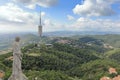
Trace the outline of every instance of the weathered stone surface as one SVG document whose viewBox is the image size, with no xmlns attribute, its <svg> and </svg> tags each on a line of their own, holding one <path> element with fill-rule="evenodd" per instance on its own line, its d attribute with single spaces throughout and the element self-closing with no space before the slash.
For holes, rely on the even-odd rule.
<svg viewBox="0 0 120 80">
<path fill-rule="evenodd" d="M 13 67 L 12 74 L 8 80 L 27 80 L 27 78 L 23 73 L 21 67 L 22 54 L 21 51 L 20 44 L 19 40 L 20 40 L 18 36 L 15 40 L 15 42 L 13 46 Z"/>
<path fill-rule="evenodd" d="M 26 76 L 21 72 L 19 72 L 21 73 L 16 75 L 15 73 L 15 75 L 11 75 L 11 77 L 7 80 L 28 80 Z"/>
<path fill-rule="evenodd" d="M 1 77 L 0 80 L 2 80 Z"/>
</svg>

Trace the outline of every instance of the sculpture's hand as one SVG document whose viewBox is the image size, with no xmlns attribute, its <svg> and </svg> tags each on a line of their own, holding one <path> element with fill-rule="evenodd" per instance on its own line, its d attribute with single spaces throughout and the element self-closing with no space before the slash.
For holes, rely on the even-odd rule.
<svg viewBox="0 0 120 80">
<path fill-rule="evenodd" d="M 22 60 L 22 58 L 23 54 L 20 55 L 20 60 Z"/>
<path fill-rule="evenodd" d="M 22 58 L 23 57 L 23 53 L 21 53 Z"/>
</svg>

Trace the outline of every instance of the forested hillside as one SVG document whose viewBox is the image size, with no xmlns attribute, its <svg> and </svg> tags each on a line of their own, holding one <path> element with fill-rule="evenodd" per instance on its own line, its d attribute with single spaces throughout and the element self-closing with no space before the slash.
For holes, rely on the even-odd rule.
<svg viewBox="0 0 120 80">
<path fill-rule="evenodd" d="M 108 71 L 109 68 L 112 67 L 116 68 L 118 71 L 118 75 L 120 72 L 120 66 L 119 59 L 120 53 L 119 55 L 120 50 L 118 49 L 113 49 L 104 47 L 104 40 L 91 37 L 74 38 L 74 39 L 70 37 L 56 37 L 52 38 L 47 38 L 50 39 L 43 42 L 42 40 L 41 43 L 37 43 L 37 41 L 32 43 L 32 42 L 22 48 L 23 58 L 22 63 L 22 67 L 23 71 L 29 79 L 30 80 L 35 80 L 33 79 L 37 78 L 37 80 L 98 80 L 102 77 L 106 75 L 108 76 L 110 75 Z M 0 70 L 3 70 L 5 73 L 5 78 L 3 79 L 7 80 L 11 73 L 12 67 L 12 54 L 11 52 L 6 54 L 0 55 Z M 43 41 L 46 38 L 48 37 L 43 37 Z"/>
</svg>

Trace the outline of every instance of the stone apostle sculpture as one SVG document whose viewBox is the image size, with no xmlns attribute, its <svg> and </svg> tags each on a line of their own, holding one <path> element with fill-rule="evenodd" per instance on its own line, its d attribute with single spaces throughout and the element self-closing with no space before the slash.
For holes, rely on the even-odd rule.
<svg viewBox="0 0 120 80">
<path fill-rule="evenodd" d="M 22 55 L 20 45 L 20 38 L 18 37 L 16 37 L 15 40 L 13 47 L 13 65 L 12 74 L 8 80 L 29 80 L 27 78 L 23 73 L 21 67 Z"/>
</svg>

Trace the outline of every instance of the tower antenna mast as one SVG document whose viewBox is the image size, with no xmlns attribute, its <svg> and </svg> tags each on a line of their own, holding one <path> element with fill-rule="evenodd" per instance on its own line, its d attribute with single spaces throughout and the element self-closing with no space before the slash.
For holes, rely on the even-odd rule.
<svg viewBox="0 0 120 80">
<path fill-rule="evenodd" d="M 38 31 L 40 38 L 42 35 L 42 21 L 41 16 L 42 18 L 41 10 L 40 8 L 40 23 L 38 27 Z"/>
<path fill-rule="evenodd" d="M 42 25 L 41 18 L 41 8 L 40 11 L 40 27 Z"/>
</svg>

